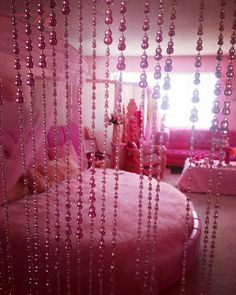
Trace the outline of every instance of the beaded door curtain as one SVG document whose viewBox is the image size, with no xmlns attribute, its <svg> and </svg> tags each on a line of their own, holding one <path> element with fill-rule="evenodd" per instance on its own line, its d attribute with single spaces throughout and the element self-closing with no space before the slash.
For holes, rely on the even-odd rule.
<svg viewBox="0 0 236 295">
<path fill-rule="evenodd" d="M 114 15 L 113 0 L 90 0 L 91 23 L 87 23 L 87 16 L 84 12 L 84 0 L 77 0 L 77 17 L 76 22 L 77 50 L 70 45 L 70 18 L 72 1 L 23 1 L 11 0 L 11 17 L 3 19 L 2 23 L 11 28 L 11 37 L 8 30 L 2 33 L 3 39 L 12 45 L 11 51 L 14 56 L 14 65 L 9 65 L 14 71 L 10 86 L 14 93 L 9 99 L 4 90 L 7 82 L 1 79 L 0 96 L 0 140 L 1 166 L 0 201 L 4 209 L 5 233 L 0 242 L 1 267 L 0 278 L 0 289 L 3 294 L 17 294 L 14 275 L 14 255 L 20 255 L 13 251 L 11 245 L 11 215 L 9 214 L 10 194 L 20 178 L 23 184 L 26 251 L 27 260 L 23 266 L 27 271 L 27 294 L 40 294 L 42 283 L 49 294 L 81 294 L 81 286 L 83 278 L 83 268 L 88 269 L 87 290 L 88 294 L 116 294 L 117 287 L 118 229 L 120 179 L 119 158 L 121 153 L 119 144 L 115 147 L 114 183 L 112 191 L 107 192 L 107 157 L 103 156 L 100 207 L 96 206 L 96 188 L 95 145 L 92 144 L 91 165 L 88 170 L 88 210 L 89 226 L 87 236 L 88 260 L 86 266 L 82 263 L 83 259 L 81 244 L 85 234 L 83 230 L 83 187 L 84 183 L 83 150 L 83 116 L 82 101 L 84 97 L 83 88 L 87 73 L 92 80 L 91 113 L 85 115 L 91 117 L 91 137 L 96 138 L 96 110 L 101 108 L 101 102 L 96 95 L 97 74 L 103 72 L 104 85 L 103 120 L 104 124 L 102 152 L 106 155 L 109 143 L 108 132 L 109 115 L 108 108 L 111 98 L 109 86 L 111 71 L 111 63 L 116 59 L 116 71 L 119 77 L 114 109 L 116 113 L 118 122 L 122 122 L 123 75 L 128 66 L 126 48 L 132 41 L 126 36 L 129 25 L 127 21 L 128 5 L 133 1 L 119 1 L 119 8 Z M 178 16 L 178 0 L 168 1 L 169 17 L 165 12 L 165 0 L 160 0 L 155 3 L 145 0 L 143 4 L 143 15 L 138 33 L 140 36 L 139 79 L 140 95 L 139 103 L 141 112 L 139 192 L 137 196 L 137 206 L 138 216 L 135 235 L 136 260 L 132 262 L 136 271 L 133 280 L 141 281 L 140 294 L 157 294 L 155 275 L 157 266 L 158 222 L 160 183 L 166 117 L 170 106 L 171 74 L 174 68 L 174 60 L 176 28 L 176 20 Z M 233 90 L 236 31 L 236 10 L 233 11 L 231 35 L 227 51 L 223 52 L 225 12 L 226 1 L 221 0 L 217 2 L 218 16 L 218 40 L 216 40 L 215 69 L 216 82 L 213 91 L 215 97 L 212 108 L 211 135 L 211 157 L 209 163 L 209 184 L 207 205 L 204 223 L 204 244 L 202 257 L 201 294 L 209 294 L 210 290 L 219 208 L 222 172 L 219 172 L 217 184 L 212 182 L 214 153 L 220 138 L 220 154 L 219 165 L 223 165 L 224 156 L 223 148 L 229 133 L 229 117 Z M 199 0 L 197 15 L 196 40 L 193 69 L 193 94 L 189 99 L 193 105 L 190 113 L 191 135 L 189 142 L 189 170 L 194 164 L 195 129 L 198 118 L 198 104 L 201 98 L 200 87 L 203 62 L 205 7 L 207 3 L 203 0 Z M 155 80 L 152 94 L 153 104 L 151 136 L 150 170 L 148 177 L 144 176 L 144 118 L 145 94 L 149 85 L 147 72 L 152 72 Z M 185 232 L 182 253 L 181 294 L 186 294 L 186 284 L 188 241 L 191 224 L 191 177 L 189 177 L 188 191 L 186 195 Z M 72 168 L 71 149 L 71 123 L 77 123 L 76 135 L 78 140 L 77 152 L 78 156 L 76 200 L 76 220 L 71 217 L 72 204 L 71 173 Z M 108 195 L 113 198 L 112 215 L 110 262 L 109 269 L 106 269 L 106 220 L 107 214 L 106 199 Z M 152 165 L 155 146 L 156 122 L 161 109 L 158 175 L 153 189 Z M 63 117 L 65 146 L 64 155 L 64 172 L 65 186 L 63 202 L 61 198 L 60 175 L 60 126 L 62 113 Z M 103 68 L 98 68 L 98 44 L 101 46 L 97 23 L 101 10 L 104 16 L 103 45 Z M 44 177 L 44 188 L 45 204 L 43 209 L 37 198 L 41 187 L 38 173 L 39 159 Z M 86 38 L 84 30 L 88 25 L 91 29 L 91 55 L 85 58 L 84 45 Z M 147 222 L 143 221 L 144 180 L 148 178 L 147 215 Z M 49 128 L 53 131 L 53 163 L 50 167 L 48 139 Z M 72 234 L 74 227 L 78 256 L 76 261 L 71 260 Z M 213 186 L 216 187 L 214 210 L 214 218 L 211 229 L 209 224 Z M 40 239 L 39 213 L 45 211 L 44 241 Z M 94 252 L 98 253 L 97 272 L 98 290 L 94 290 Z M 100 225 L 99 240 L 99 250 L 95 246 L 94 237 L 97 233 L 94 219 L 99 216 Z M 64 276 L 66 291 L 61 291 L 60 270 L 63 259 L 65 268 Z M 150 20 L 154 16 L 156 20 L 155 37 L 150 34 Z M 40 254 L 45 256 L 43 280 L 40 274 Z M 54 201 L 49 196 L 51 176 L 54 182 Z M 116 142 L 120 142 L 122 124 L 117 124 Z M 109 270 L 109 290 L 106 290 L 104 274 Z M 115 38 L 118 39 L 116 57 L 111 50 Z M 151 38 L 155 39 L 155 51 L 151 52 L 149 46 Z M 76 292 L 70 280 L 74 275 L 77 279 Z M 56 287 L 52 285 L 52 271 L 57 275 Z M 71 85 L 76 85 L 77 94 L 72 96 Z M 59 37 L 57 24 L 59 19 L 62 24 Z M 9 44 L 3 44 L 4 51 L 9 53 Z M 18 10 L 19 6 L 24 9 L 24 14 L 19 16 Z M 65 245 L 61 243 L 62 231 L 65 236 Z M 61 215 L 64 219 L 65 228 L 61 228 Z M 90 61 L 90 70 L 87 69 L 86 58 Z M 40 251 L 43 242 L 45 252 Z M 119 25 L 114 31 L 114 22 Z M 34 203 L 29 206 L 30 198 Z M 151 70 L 150 64 L 156 64 Z M 62 215 L 61 202 L 64 210 Z"/>
</svg>

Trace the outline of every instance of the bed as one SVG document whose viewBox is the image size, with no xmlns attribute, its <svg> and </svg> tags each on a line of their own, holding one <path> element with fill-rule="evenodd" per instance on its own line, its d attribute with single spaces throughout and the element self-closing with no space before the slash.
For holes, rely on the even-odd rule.
<svg viewBox="0 0 236 295">
<path fill-rule="evenodd" d="M 159 290 L 165 289 L 180 279 L 182 260 L 182 249 L 184 238 L 186 200 L 184 195 L 176 189 L 165 183 L 161 183 L 161 189 L 159 205 L 158 230 L 158 245 L 157 249 L 155 281 Z M 119 175 L 119 186 L 118 217 L 117 221 L 118 229 L 117 243 L 116 294 L 139 294 L 141 286 L 134 280 L 136 251 L 138 208 L 138 193 L 139 175 L 120 170 Z M 10 228 L 17 292 L 16 294 L 26 294 L 28 279 L 26 269 L 26 220 L 23 198 L 9 204 Z M 84 236 L 81 242 L 81 294 L 88 294 L 88 259 L 89 255 L 88 244 L 89 234 L 88 200 L 90 172 L 87 168 L 83 173 L 83 230 Z M 38 196 L 39 239 L 40 243 L 39 268 L 39 294 L 47 294 L 45 283 L 45 229 L 46 225 L 45 194 L 41 192 Z M 94 255 L 93 278 L 94 285 L 93 294 L 98 294 L 98 262 L 100 234 L 100 212 L 101 204 L 100 200 L 102 180 L 102 169 L 96 169 L 96 201 L 97 215 L 94 221 Z M 76 270 L 77 252 L 76 231 L 77 202 L 76 191 L 78 187 L 76 174 L 71 177 L 71 198 L 72 236 L 71 269 L 72 279 L 71 283 L 72 294 L 76 294 L 77 277 Z M 105 221 L 106 233 L 105 239 L 106 243 L 106 269 L 109 269 L 111 255 L 111 237 L 113 216 L 114 170 L 107 168 L 106 223 Z M 65 288 L 66 284 L 65 277 L 65 217 L 66 212 L 65 205 L 65 180 L 59 184 L 59 194 L 60 206 L 62 260 L 60 268 L 61 294 L 66 294 Z M 199 220 L 193 209 L 190 220 L 190 228 L 188 250 L 188 271 L 196 261 L 200 232 Z M 50 277 L 52 284 L 52 294 L 57 294 L 54 265 L 55 233 L 54 229 L 55 225 L 55 185 L 49 188 L 51 236 L 52 250 L 50 260 Z M 1 240 L 5 241 L 4 208 L 0 207 L 0 227 Z M 109 294 L 109 272 L 105 272 L 104 281 L 104 294 Z M 146 230 L 147 202 L 144 197 L 143 212 L 143 229 Z M 144 177 L 144 195 L 147 196 L 148 178 Z M 29 198 L 29 210 L 33 213 L 33 198 Z M 33 236 L 33 217 L 30 213 L 31 236 Z M 153 183 L 155 188 L 155 179 Z"/>
</svg>

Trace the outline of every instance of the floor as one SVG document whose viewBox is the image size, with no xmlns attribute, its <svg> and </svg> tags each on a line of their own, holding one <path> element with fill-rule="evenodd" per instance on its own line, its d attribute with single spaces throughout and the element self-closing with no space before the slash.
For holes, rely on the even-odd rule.
<svg viewBox="0 0 236 295">
<path fill-rule="evenodd" d="M 219 215 L 217 219 L 217 229 L 216 246 L 214 254 L 213 267 L 213 272 L 211 278 L 211 283 L 210 294 L 215 295 L 232 295 L 236 294 L 236 196 L 220 196 L 220 202 Z M 196 264 L 187 277 L 186 295 L 190 294 L 193 295 L 200 295 L 200 288 L 202 269 L 201 261 L 204 235 L 204 231 L 202 231 L 201 240 L 201 244 L 199 252 L 199 258 Z M 206 194 L 192 194 L 191 197 L 193 204 L 201 219 L 203 230 L 205 226 L 205 216 L 207 196 Z M 171 171 L 167 169 L 164 181 L 176 187 L 181 171 Z M 176 285 L 167 290 L 162 292 L 163 295 L 171 295 L 180 294 L 180 284 L 176 284 Z M 212 228 L 212 217 L 214 210 L 214 199 L 213 197 L 211 208 L 210 228 Z M 210 234 L 209 239 L 210 241 Z"/>
</svg>

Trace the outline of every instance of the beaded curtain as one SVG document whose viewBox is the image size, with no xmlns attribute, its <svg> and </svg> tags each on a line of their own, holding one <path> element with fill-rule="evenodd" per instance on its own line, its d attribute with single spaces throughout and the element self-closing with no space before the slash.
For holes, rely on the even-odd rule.
<svg viewBox="0 0 236 295">
<path fill-rule="evenodd" d="M 75 262 L 78 279 L 77 291 L 80 295 L 80 277 L 83 266 L 81 259 L 81 241 L 83 237 L 83 217 L 81 213 L 83 206 L 83 179 L 82 114 L 83 85 L 87 71 L 83 50 L 84 34 L 84 26 L 90 25 L 92 40 L 91 70 L 92 88 L 91 126 L 92 137 L 95 137 L 96 125 L 96 109 L 100 106 L 96 96 L 97 66 L 97 22 L 99 1 L 90 0 L 92 19 L 91 24 L 86 24 L 86 16 L 83 12 L 83 0 L 77 0 L 78 16 L 77 23 L 78 51 L 69 45 L 71 4 L 69 0 L 61 1 L 60 6 L 55 0 L 32 2 L 28 0 L 24 1 L 24 22 L 17 20 L 17 0 L 11 0 L 12 15 L 10 21 L 7 17 L 4 21 L 7 28 L 11 20 L 12 50 L 14 57 L 14 81 L 12 85 L 16 92 L 10 99 L 5 97 L 3 90 L 5 81 L 1 81 L 0 96 L 1 177 L 0 190 L 0 199 L 5 209 L 6 231 L 6 262 L 0 261 L 6 264 L 8 294 L 15 294 L 13 265 L 14 257 L 9 236 L 8 194 L 21 176 L 24 183 L 24 189 L 26 224 L 26 238 L 27 266 L 29 285 L 28 294 L 39 294 L 40 280 L 38 267 L 40 251 L 38 204 L 37 162 L 40 154 L 43 160 L 43 171 L 45 175 L 45 254 L 45 282 L 49 295 L 52 289 L 50 271 L 52 267 L 50 259 L 51 252 L 55 250 L 54 269 L 57 276 L 57 294 L 61 294 L 59 272 L 61 261 L 60 197 L 58 187 L 58 113 L 60 104 L 64 104 L 64 118 L 66 147 L 65 158 L 66 184 L 64 205 L 65 209 L 65 277 L 67 294 L 72 294 L 71 278 L 74 274 L 71 270 L 71 265 Z M 143 1 L 143 16 L 140 34 L 140 105 L 141 117 L 139 194 L 137 198 L 138 215 L 136 237 L 135 279 L 142 281 L 142 294 L 152 294 L 155 290 L 156 246 L 158 242 L 158 232 L 157 225 L 159 205 L 160 178 L 166 115 L 170 106 L 169 91 L 171 87 L 171 74 L 173 70 L 174 39 L 176 33 L 175 22 L 178 15 L 178 1 L 172 0 L 169 19 L 164 19 L 165 4 L 163 0 L 159 0 L 153 8 L 149 1 Z M 229 133 L 230 100 L 234 75 L 235 43 L 236 23 L 234 19 L 228 53 L 223 53 L 225 9 L 226 2 L 222 0 L 219 3 L 219 34 L 217 42 L 215 75 L 217 79 L 214 90 L 213 117 L 210 129 L 212 134 L 208 197 L 205 224 L 201 282 L 202 294 L 210 290 L 219 206 L 221 174 L 219 172 L 217 185 L 211 182 L 211 178 L 216 140 L 220 137 L 220 164 L 223 164 L 223 144 Z M 96 193 L 95 146 L 92 142 L 91 164 L 89 171 L 89 230 L 88 247 L 89 251 L 88 272 L 88 293 L 93 294 L 94 237 L 95 233 L 94 218 L 99 214 L 100 222 L 100 244 L 98 268 L 99 294 L 103 294 L 105 265 L 106 203 L 106 173 L 107 161 L 105 156 L 102 165 L 102 191 L 101 208 L 96 208 Z M 147 77 L 150 56 L 154 56 L 155 68 L 151 70 L 154 76 L 155 84 L 152 94 L 153 103 L 152 122 L 150 139 L 151 143 L 150 163 L 153 163 L 154 142 L 158 109 L 162 110 L 160 129 L 159 164 L 156 187 L 152 188 L 152 166 L 149 171 L 148 206 L 147 224 L 143 224 L 142 208 L 143 204 L 143 184 L 144 180 L 143 169 L 144 116 L 145 94 L 149 86 Z M 109 83 L 110 79 L 111 47 L 113 43 L 113 0 L 103 0 L 104 34 L 103 39 L 105 64 L 104 71 L 104 123 L 102 152 L 106 155 L 108 143 L 108 107 L 110 96 Z M 192 106 L 190 117 L 191 126 L 190 149 L 190 172 L 194 161 L 193 157 L 195 124 L 198 120 L 198 103 L 200 99 L 199 87 L 201 75 L 204 25 L 204 0 L 199 1 L 196 53 L 194 64 Z M 78 124 L 77 135 L 79 143 L 78 150 L 80 157 L 77 181 L 77 204 L 76 235 L 78 250 L 78 261 L 71 262 L 71 224 L 70 127 L 75 120 Z M 128 24 L 126 20 L 128 1 L 119 1 L 118 26 L 117 62 L 116 67 L 119 75 L 114 109 L 117 115 L 118 122 L 122 122 L 123 75 L 127 65 L 125 53 L 127 43 L 133 40 L 126 40 L 126 31 Z M 112 227 L 111 256 L 109 294 L 116 294 L 117 240 L 117 223 L 119 192 L 119 164 L 120 148 L 118 144 L 115 149 L 114 182 L 114 190 L 111 194 L 114 200 L 112 211 L 113 220 Z M 49 183 L 47 134 L 50 127 L 53 127 L 54 143 L 54 155 L 55 204 L 51 204 L 48 193 Z M 187 195 L 186 208 L 186 231 L 183 252 L 181 294 L 185 294 L 187 250 L 191 202 L 191 179 L 190 177 Z M 152 54 L 148 51 L 150 38 L 150 19 L 153 9 L 156 13 L 156 49 Z M 214 205 L 214 217 L 211 243 L 207 242 L 209 238 L 209 214 L 213 185 L 217 186 L 216 201 Z M 57 19 L 63 20 L 63 37 L 59 38 L 57 32 Z M 32 189 L 28 190 L 29 178 L 27 168 L 30 164 L 32 168 Z M 116 142 L 120 142 L 121 124 L 117 124 Z M 223 74 L 222 61 L 227 54 L 227 69 Z M 29 212 L 28 201 L 32 194 L 34 208 Z M 37 27 L 33 25 L 32 13 L 37 13 Z M 72 96 L 71 85 L 76 85 L 76 94 Z M 7 29 L 2 39 L 10 40 Z M 10 142 L 8 152 L 3 149 L 6 142 Z M 145 245 L 144 258 L 141 253 L 141 243 Z M 152 194 L 155 188 L 154 208 L 152 208 Z M 167 36 L 164 36 L 163 25 L 168 27 Z M 51 235 L 51 226 L 55 226 L 55 237 Z M 223 95 L 224 99 L 222 108 L 219 100 Z M 164 37 L 168 41 L 165 49 L 163 44 Z M 13 129 L 18 131 L 13 136 L 9 135 Z M 6 44 L 2 46 L 7 53 L 9 49 Z M 31 213 L 33 217 L 33 228 L 30 222 Z M 53 238 L 55 249 L 50 248 Z M 9 109 L 13 110 L 8 119 Z M 51 217 L 52 211 L 54 215 L 52 224 Z M 209 262 L 207 255 L 210 251 Z"/>
</svg>

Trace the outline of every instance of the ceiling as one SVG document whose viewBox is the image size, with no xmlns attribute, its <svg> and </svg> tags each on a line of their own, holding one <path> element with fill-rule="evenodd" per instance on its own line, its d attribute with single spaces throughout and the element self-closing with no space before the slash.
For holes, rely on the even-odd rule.
<svg viewBox="0 0 236 295">
<path fill-rule="evenodd" d="M 176 35 L 174 38 L 175 55 L 196 55 L 195 49 L 197 37 L 196 33 L 198 24 L 199 4 L 199 0 L 178 0 L 177 9 L 177 18 L 175 22 L 176 28 Z M 142 51 L 140 47 L 143 32 L 142 31 L 143 13 L 144 1 L 138 0 L 127 0 L 127 12 L 126 16 L 127 24 L 127 30 L 125 34 L 127 46 L 125 53 L 126 56 L 139 56 Z M 218 46 L 217 41 L 219 33 L 218 29 L 219 23 L 218 15 L 219 15 L 220 0 L 206 0 L 205 4 L 203 28 L 204 28 L 203 43 L 204 49 L 202 54 L 209 55 L 215 55 Z M 91 48 L 92 40 L 91 36 L 92 28 L 91 22 L 92 18 L 91 14 L 92 10 L 92 1 L 84 0 L 83 9 L 84 16 L 83 33 L 84 36 L 83 49 L 85 55 L 91 55 L 92 50 Z M 105 48 L 103 42 L 104 32 L 106 27 L 104 23 L 104 18 L 106 6 L 104 0 L 97 0 L 97 55 L 104 55 Z M 70 28 L 70 34 L 69 41 L 74 47 L 78 48 L 78 27 L 77 23 L 78 15 L 77 0 L 71 0 L 71 8 L 72 12 L 69 18 Z M 226 0 L 226 14 L 224 38 L 225 42 L 223 49 L 228 52 L 230 36 L 232 32 L 233 14 L 235 5 L 233 0 Z M 119 11 L 120 1 L 114 1 L 112 8 L 114 21 L 111 27 L 113 32 L 113 44 L 111 47 L 111 55 L 118 55 L 117 42 L 120 35 L 118 29 L 120 17 Z M 148 50 L 148 54 L 153 55 L 156 47 L 155 38 L 157 7 L 157 1 L 151 0 L 150 24 L 151 28 L 148 33 L 150 42 L 150 46 Z M 171 9 L 171 0 L 165 0 L 165 16 L 164 20 L 165 24 L 163 28 L 165 36 L 167 35 L 170 22 L 169 18 Z M 0 13 L 4 15 L 11 15 L 10 1 L 0 1 Z M 16 0 L 17 12 L 18 19 L 24 19 L 23 15 L 24 7 L 24 0 Z M 31 0 L 32 22 L 37 25 L 36 3 L 39 1 Z M 63 37 L 63 16 L 58 17 L 58 33 Z M 165 38 L 162 47 L 165 48 L 169 38 Z M 49 1 L 43 1 L 46 10 Z M 45 15 L 45 19 L 48 19 L 49 13 L 48 9 Z M 58 16 L 60 11 L 58 7 Z"/>
</svg>

